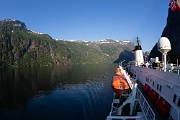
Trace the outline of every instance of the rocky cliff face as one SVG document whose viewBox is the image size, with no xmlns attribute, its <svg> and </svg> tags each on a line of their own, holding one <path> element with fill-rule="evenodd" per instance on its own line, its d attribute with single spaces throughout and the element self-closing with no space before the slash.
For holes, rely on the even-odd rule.
<svg viewBox="0 0 180 120">
<path fill-rule="evenodd" d="M 12 31 L 13 30 L 21 30 L 28 31 L 26 27 L 25 23 L 22 22 L 18 20 L 4 19 L 5 20 L 1 20 L 0 23 L 0 30 Z"/>
<path fill-rule="evenodd" d="M 176 10 L 173 11 L 171 8 L 169 8 L 167 20 L 167 23 L 162 33 L 161 37 L 166 37 L 170 40 L 171 46 L 171 51 L 168 52 L 168 56 L 167 58 L 169 62 L 173 63 L 177 63 L 177 59 L 179 59 L 180 61 L 180 11 Z M 161 61 L 162 56 L 160 52 L 157 49 L 157 43 L 153 48 L 151 52 L 150 51 L 150 56 L 149 56 L 150 58 L 159 57 Z"/>
</svg>

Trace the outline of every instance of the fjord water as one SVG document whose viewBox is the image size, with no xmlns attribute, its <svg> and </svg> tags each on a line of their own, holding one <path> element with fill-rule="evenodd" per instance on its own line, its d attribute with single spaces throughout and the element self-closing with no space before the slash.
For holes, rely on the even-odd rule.
<svg viewBox="0 0 180 120">
<path fill-rule="evenodd" d="M 113 92 L 111 88 L 111 81 L 114 71 L 118 64 L 104 64 L 102 65 L 85 65 L 63 66 L 44 67 L 22 68 L 1 68 L 0 71 L 0 120 L 105 120 L 110 111 L 111 104 L 113 96 Z"/>
</svg>

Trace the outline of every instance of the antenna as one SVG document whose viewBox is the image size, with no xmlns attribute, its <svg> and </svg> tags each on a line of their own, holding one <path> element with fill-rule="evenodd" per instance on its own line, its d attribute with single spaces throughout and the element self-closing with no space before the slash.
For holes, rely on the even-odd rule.
<svg viewBox="0 0 180 120">
<path fill-rule="evenodd" d="M 140 46 L 140 41 L 137 36 L 137 46 Z"/>
</svg>

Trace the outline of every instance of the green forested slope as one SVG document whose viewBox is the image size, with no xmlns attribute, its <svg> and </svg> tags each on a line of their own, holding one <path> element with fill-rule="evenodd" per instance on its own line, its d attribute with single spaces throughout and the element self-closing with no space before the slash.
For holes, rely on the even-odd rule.
<svg viewBox="0 0 180 120">
<path fill-rule="evenodd" d="M 122 42 L 111 41 L 110 43 L 94 42 L 73 41 L 55 40 L 51 38 L 48 34 L 41 34 L 35 33 L 27 29 L 25 24 L 23 22 L 10 20 L 2 20 L 0 23 L 0 66 L 43 66 L 56 65 L 79 64 L 94 64 L 109 63 L 113 63 L 114 61 L 121 60 L 120 55 L 122 52 L 126 51 L 126 56 L 128 56 L 128 59 L 134 58 L 131 51 L 133 48 L 133 43 L 130 42 L 125 44 Z M 124 59 L 127 57 L 121 57 Z"/>
</svg>

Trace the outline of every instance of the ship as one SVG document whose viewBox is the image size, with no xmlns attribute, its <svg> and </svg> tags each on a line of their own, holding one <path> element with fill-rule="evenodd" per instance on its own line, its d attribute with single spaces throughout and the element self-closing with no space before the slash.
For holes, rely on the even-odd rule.
<svg viewBox="0 0 180 120">
<path fill-rule="evenodd" d="M 108 116 L 107 116 L 106 120 L 180 120 L 180 67 L 177 59 L 177 64 L 167 63 L 167 55 L 171 48 L 171 43 L 167 37 L 160 37 L 157 43 L 158 50 L 162 56 L 161 62 L 158 57 L 146 59 L 146 61 L 138 37 L 137 40 L 137 45 L 135 45 L 134 53 L 135 57 L 134 61 L 130 61 L 126 66 L 123 66 L 121 62 L 116 69 L 114 75 L 112 79 L 112 86 L 114 93 L 114 97 L 112 101 L 111 107 L 111 111 L 110 111 Z M 178 5 L 178 1 L 171 0 L 170 2 L 172 7 L 173 4 L 177 6 Z M 174 10 L 173 6 L 171 10 Z M 175 8 L 179 9 L 178 7 Z M 119 84 L 119 89 L 118 87 Z"/>
</svg>

